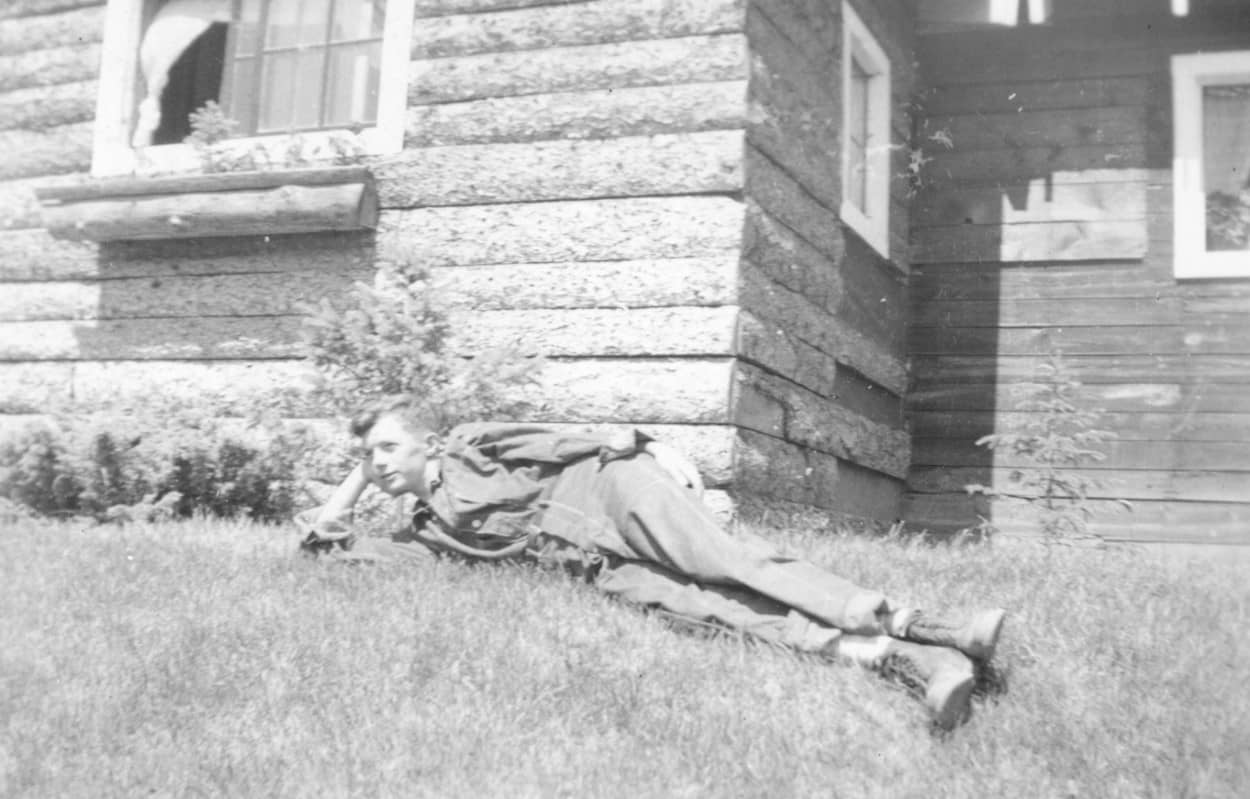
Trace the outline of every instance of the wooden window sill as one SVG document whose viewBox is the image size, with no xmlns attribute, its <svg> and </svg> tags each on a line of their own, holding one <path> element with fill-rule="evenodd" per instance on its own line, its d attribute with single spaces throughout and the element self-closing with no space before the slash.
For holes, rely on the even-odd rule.
<svg viewBox="0 0 1250 799">
<path fill-rule="evenodd" d="M 350 231 L 376 227 L 378 213 L 375 183 L 367 167 L 349 166 L 135 178 L 131 177 L 100 179 L 76 185 L 48 187 L 37 190 L 45 226 L 53 236 L 70 240 L 109 241 L 305 233 L 323 231 Z"/>
</svg>

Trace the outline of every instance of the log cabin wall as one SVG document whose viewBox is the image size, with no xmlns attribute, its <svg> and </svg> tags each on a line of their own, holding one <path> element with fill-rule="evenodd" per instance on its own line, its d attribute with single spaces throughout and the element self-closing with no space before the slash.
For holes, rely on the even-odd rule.
<svg viewBox="0 0 1250 799">
<path fill-rule="evenodd" d="M 1166 3 L 1056 2 L 1052 24 L 921 35 L 917 55 L 924 119 L 915 139 L 929 160 L 913 210 L 912 323 L 909 348 L 914 372 L 908 407 L 914 434 L 908 517 L 914 527 L 949 531 L 970 525 L 981 512 L 1006 530 L 1027 530 L 1027 517 L 1007 504 L 975 507 L 962 488 L 972 482 L 1007 488 L 1012 461 L 974 446 L 980 435 L 1006 430 L 1022 418 L 1012 408 L 1042 355 L 1059 349 L 1089 393 L 1089 406 L 1106 408 L 1105 426 L 1120 435 L 1093 474 L 1104 479 L 1091 530 L 1113 538 L 1205 542 L 1250 540 L 1250 280 L 1177 280 L 1172 272 L 1172 123 L 1169 57 L 1174 53 L 1250 48 L 1250 17 L 1235 4 L 1195 3 L 1189 18 L 1173 18 Z M 1114 497 L 1132 501 L 1132 513 L 1115 506 Z"/>
<path fill-rule="evenodd" d="M 425 264 L 460 325 L 467 351 L 508 341 L 545 356 L 543 421 L 561 423 L 634 422 L 692 452 L 713 486 L 731 481 L 734 438 L 729 402 L 735 353 L 737 276 L 743 221 L 741 190 L 747 72 L 742 0 L 417 0 L 404 152 L 372 163 L 381 207 L 377 233 L 222 238 L 95 245 L 53 239 L 41 227 L 33 186 L 80 179 L 90 164 L 103 3 L 68 0 L 17 0 L 0 9 L 0 140 L 8 156 L 0 162 L 0 408 L 10 422 L 68 399 L 91 404 L 115 395 L 161 393 L 197 402 L 276 394 L 301 385 L 296 301 L 338 296 L 389 258 Z"/>
<path fill-rule="evenodd" d="M 911 22 L 903 3 L 855 3 L 856 10 L 890 57 L 893 87 L 892 135 L 898 169 L 893 169 L 890 258 L 882 257 L 841 221 L 842 35 L 841 3 L 835 0 L 753 0 L 748 7 L 746 27 L 751 53 L 750 108 L 745 159 L 746 229 L 740 279 L 740 364 L 736 377 L 735 420 L 741 427 L 738 474 L 744 488 L 756 494 L 888 522 L 899 517 L 909 444 L 903 421 L 901 397 L 906 386 L 905 356 L 907 189 L 905 174 L 911 83 Z"/>
</svg>

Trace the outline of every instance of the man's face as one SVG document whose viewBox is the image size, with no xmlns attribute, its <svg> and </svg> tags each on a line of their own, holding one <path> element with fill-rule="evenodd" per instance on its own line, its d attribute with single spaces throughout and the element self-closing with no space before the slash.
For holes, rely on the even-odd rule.
<svg viewBox="0 0 1250 799">
<path fill-rule="evenodd" d="M 390 414 L 380 417 L 362 440 L 367 452 L 368 466 L 375 484 L 385 492 L 394 496 L 405 493 L 413 493 L 423 498 L 427 498 L 426 470 L 427 462 L 435 450 L 438 440 L 434 433 L 413 431 L 407 427 L 399 417 Z"/>
</svg>

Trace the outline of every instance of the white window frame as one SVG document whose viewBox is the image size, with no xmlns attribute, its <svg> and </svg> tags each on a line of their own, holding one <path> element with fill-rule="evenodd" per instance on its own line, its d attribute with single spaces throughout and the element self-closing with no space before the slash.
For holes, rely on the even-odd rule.
<svg viewBox="0 0 1250 799">
<path fill-rule="evenodd" d="M 1173 100 L 1173 128 L 1174 274 L 1176 278 L 1209 278 L 1250 277 L 1250 251 L 1207 251 L 1206 195 L 1204 186 L 1203 91 L 1205 86 L 1250 83 L 1250 50 L 1221 52 L 1175 55 L 1171 57 L 1171 69 Z"/>
<path fill-rule="evenodd" d="M 889 258 L 889 236 L 892 89 L 890 61 L 884 49 L 848 2 L 842 1 L 842 109 L 843 115 L 841 168 L 843 192 L 840 214 L 842 221 L 856 232 L 883 257 Z M 847 178 L 851 167 L 850 126 L 846 123 L 852 116 L 850 105 L 853 57 L 871 75 L 868 84 L 868 144 L 866 157 L 865 194 L 866 209 L 859 208 L 850 197 L 851 182 Z"/>
<path fill-rule="evenodd" d="M 107 0 L 93 144 L 92 175 L 98 177 L 152 173 L 193 171 L 200 168 L 199 156 L 188 144 L 167 144 L 136 149 L 131 146 L 140 94 L 139 56 L 145 0 Z M 388 0 L 382 44 L 377 122 L 359 132 L 358 140 L 365 155 L 381 155 L 398 152 L 403 148 L 414 0 Z M 231 139 L 241 150 L 261 146 L 279 163 L 291 137 L 286 133 Z M 309 152 L 328 151 L 330 140 L 342 130 L 319 130 L 298 132 Z"/>
</svg>

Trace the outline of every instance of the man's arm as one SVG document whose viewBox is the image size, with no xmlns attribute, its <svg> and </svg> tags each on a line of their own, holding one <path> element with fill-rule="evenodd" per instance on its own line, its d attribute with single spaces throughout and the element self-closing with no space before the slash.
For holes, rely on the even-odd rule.
<svg viewBox="0 0 1250 799">
<path fill-rule="evenodd" d="M 350 519 L 355 504 L 371 482 L 366 465 L 362 462 L 356 466 L 336 488 L 331 496 L 318 512 L 314 523 L 320 524 Z"/>
</svg>

